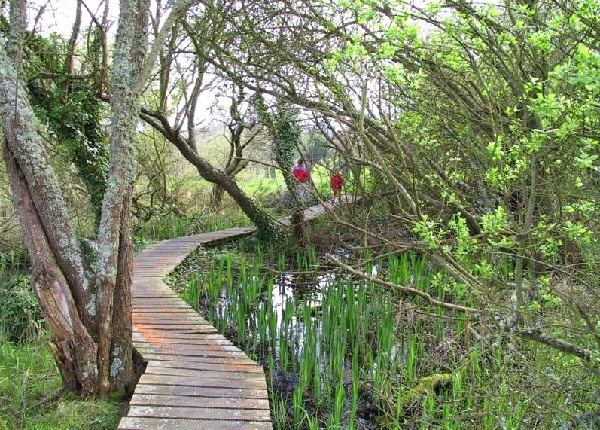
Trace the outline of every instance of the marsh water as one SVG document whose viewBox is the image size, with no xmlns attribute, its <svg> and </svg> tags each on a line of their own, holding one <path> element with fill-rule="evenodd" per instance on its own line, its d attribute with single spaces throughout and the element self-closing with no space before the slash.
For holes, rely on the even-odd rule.
<svg viewBox="0 0 600 430">
<path fill-rule="evenodd" d="M 414 381 L 419 370 L 419 357 L 425 348 L 424 340 L 410 335 L 406 321 L 401 322 L 397 301 L 379 286 L 343 275 L 333 267 L 323 265 L 315 252 L 295 255 L 292 259 L 259 253 L 257 260 L 247 261 L 227 252 L 213 258 L 209 268 L 193 276 L 184 294 L 189 303 L 196 304 L 212 324 L 255 359 L 264 365 L 271 392 L 272 417 L 276 428 L 334 428 L 365 429 L 386 428 L 390 417 L 385 416 L 386 407 L 400 415 L 401 408 L 389 406 L 402 395 L 397 386 L 399 382 Z M 423 262 L 405 258 L 400 262 L 370 264 L 367 268 L 369 276 L 394 269 L 396 280 L 423 283 L 429 275 Z M 334 250 L 335 258 L 352 259 L 351 255 L 345 250 Z"/>
</svg>

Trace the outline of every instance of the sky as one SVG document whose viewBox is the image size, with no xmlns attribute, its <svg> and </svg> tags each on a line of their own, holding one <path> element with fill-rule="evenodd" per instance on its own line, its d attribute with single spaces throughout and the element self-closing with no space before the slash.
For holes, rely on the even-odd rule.
<svg viewBox="0 0 600 430">
<path fill-rule="evenodd" d="M 31 27 L 34 23 L 36 17 L 41 8 L 45 6 L 44 12 L 39 21 L 36 29 L 43 34 L 57 33 L 65 36 L 69 35 L 75 18 L 76 4 L 76 0 L 28 0 L 28 26 Z M 109 9 L 112 13 L 110 18 L 115 24 L 118 14 L 118 0 L 108 0 L 110 5 Z M 84 0 L 84 3 L 92 12 L 97 13 L 102 2 L 104 1 L 98 0 Z M 82 22 L 83 26 L 87 26 L 91 21 L 90 16 L 84 6 L 82 16 Z M 98 13 L 99 18 L 102 13 Z"/>
</svg>

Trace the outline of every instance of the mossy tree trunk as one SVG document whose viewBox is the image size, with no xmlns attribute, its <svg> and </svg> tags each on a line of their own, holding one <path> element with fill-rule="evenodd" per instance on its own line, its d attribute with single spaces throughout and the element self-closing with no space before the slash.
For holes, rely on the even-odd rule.
<svg viewBox="0 0 600 430">
<path fill-rule="evenodd" d="M 300 141 L 300 132 L 293 109 L 290 105 L 284 104 L 278 104 L 276 113 L 270 113 L 267 109 L 263 96 L 259 93 L 254 99 L 254 103 L 260 120 L 271 136 L 273 143 L 273 151 L 275 155 L 275 160 L 279 168 L 283 175 L 285 183 L 292 200 L 293 210 L 291 217 L 292 229 L 295 240 L 302 246 L 305 242 L 306 233 L 304 227 L 304 206 L 296 187 L 296 181 L 291 172 L 294 161 L 294 153 L 298 149 Z"/>
</svg>

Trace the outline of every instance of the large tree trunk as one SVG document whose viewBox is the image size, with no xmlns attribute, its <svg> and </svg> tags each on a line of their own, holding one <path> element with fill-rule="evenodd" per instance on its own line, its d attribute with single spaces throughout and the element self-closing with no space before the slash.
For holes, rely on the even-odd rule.
<svg viewBox="0 0 600 430">
<path fill-rule="evenodd" d="M 111 377 L 113 390 L 123 388 L 128 392 L 133 390 L 133 382 L 136 375 L 133 368 L 132 348 L 130 347 L 132 336 L 131 294 L 133 265 L 133 243 L 131 237 L 130 208 L 133 188 L 131 185 L 126 192 L 123 202 L 119 248 L 119 252 L 113 311 L 113 337 L 111 363 L 112 363 Z"/>
<path fill-rule="evenodd" d="M 96 345 L 80 317 L 69 283 L 58 265 L 43 223 L 36 208 L 26 179 L 9 148 L 8 139 L 6 139 L 3 149 L 3 155 L 11 184 L 13 199 L 24 228 L 26 242 L 33 265 L 32 283 L 34 291 L 39 301 L 46 321 L 52 333 L 51 345 L 63 382 L 63 387 L 70 391 L 78 391 L 85 395 L 95 393 L 97 379 L 96 360 Z M 17 132 L 18 128 L 16 125 L 13 131 Z"/>
<path fill-rule="evenodd" d="M 93 285 L 84 274 L 82 255 L 67 213 L 57 178 L 47 159 L 42 140 L 37 131 L 41 127 L 32 110 L 13 64 L 19 65 L 20 61 L 12 62 L 4 46 L 0 44 L 0 113 L 5 137 L 3 155 L 9 176 L 14 200 L 25 235 L 27 247 L 33 264 L 32 283 L 41 305 L 46 319 L 53 334 L 52 345 L 65 388 L 78 390 L 85 394 L 95 393 L 97 379 L 96 348 L 92 337 L 95 327 L 95 308 L 93 304 Z"/>
<path fill-rule="evenodd" d="M 98 360 L 99 394 L 104 395 L 112 390 L 123 388 L 117 381 L 127 384 L 131 378 L 131 323 L 130 294 L 131 282 L 130 209 L 133 175 L 131 147 L 139 110 L 139 98 L 141 89 L 138 80 L 145 60 L 148 34 L 148 15 L 150 0 L 121 1 L 119 25 L 117 32 L 112 81 L 113 85 L 110 148 L 112 161 L 102 207 L 102 215 L 98 232 L 99 251 L 97 280 L 99 325 Z M 115 308 L 115 297 L 118 290 L 121 296 L 117 301 L 120 308 Z M 120 273 L 118 269 L 124 269 L 126 273 Z"/>
</svg>

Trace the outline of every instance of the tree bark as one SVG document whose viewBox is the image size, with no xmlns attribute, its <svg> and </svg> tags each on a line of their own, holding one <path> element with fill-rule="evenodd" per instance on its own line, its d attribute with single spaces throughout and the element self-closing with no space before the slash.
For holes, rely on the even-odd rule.
<svg viewBox="0 0 600 430">
<path fill-rule="evenodd" d="M 11 185 L 14 203 L 18 211 L 22 224 L 27 227 L 24 230 L 27 247 L 33 264 L 32 283 L 33 289 L 40 303 L 44 317 L 52 333 L 51 345 L 63 383 L 63 388 L 70 391 L 79 391 L 85 395 L 94 394 L 97 377 L 96 364 L 96 346 L 80 318 L 69 284 L 58 265 L 45 232 L 45 228 L 36 208 L 25 176 L 20 169 L 14 156 L 10 151 L 7 138 L 3 146 L 3 155 Z"/>
<path fill-rule="evenodd" d="M 3 154 L 13 194 L 33 266 L 32 284 L 52 334 L 51 346 L 62 378 L 64 388 L 85 395 L 105 395 L 112 390 L 128 390 L 134 379 L 132 361 L 131 291 L 133 259 L 130 220 L 130 210 L 133 181 L 131 147 L 139 110 L 139 98 L 154 58 L 146 59 L 149 0 L 121 0 L 120 5 L 119 27 L 115 45 L 112 82 L 111 162 L 98 233 L 98 268 L 93 275 L 86 274 L 82 251 L 69 218 L 57 177 L 50 163 L 38 130 L 43 128 L 35 116 L 21 81 L 22 44 L 25 27 L 25 1 L 13 0 L 11 4 L 11 39 L 7 46 L 0 42 L 0 116 L 4 133 Z M 173 9 L 155 42 L 153 56 L 176 18 L 194 1 L 180 0 L 173 5 Z"/>
<path fill-rule="evenodd" d="M 133 243 L 131 237 L 131 196 L 134 188 L 130 186 L 127 190 L 123 202 L 119 247 L 119 251 L 113 311 L 113 337 L 110 374 L 111 390 L 119 390 L 123 389 L 128 393 L 133 391 L 133 383 L 135 375 L 133 364 L 131 343 L 132 333 L 131 295 L 133 264 Z"/>
<path fill-rule="evenodd" d="M 122 326 L 126 321 L 114 321 L 115 292 L 119 285 L 122 294 L 129 295 L 130 281 L 125 281 L 131 275 L 119 275 L 118 267 L 128 268 L 129 264 L 120 263 L 119 258 L 127 258 L 127 245 L 121 244 L 121 239 L 129 240 L 129 201 L 131 197 L 131 184 L 133 180 L 133 170 L 131 148 L 139 106 L 140 87 L 137 81 L 145 59 L 148 34 L 148 15 L 150 0 L 142 1 L 121 1 L 119 25 L 116 38 L 116 45 L 112 79 L 113 85 L 111 133 L 110 137 L 112 161 L 102 207 L 102 214 L 98 234 L 99 251 L 97 280 L 99 325 L 98 356 L 99 393 L 104 396 L 114 387 L 110 378 L 127 379 L 121 374 L 131 372 L 111 359 L 114 355 L 121 357 L 131 357 L 131 341 L 118 345 L 114 343 L 117 326 Z"/>
</svg>

